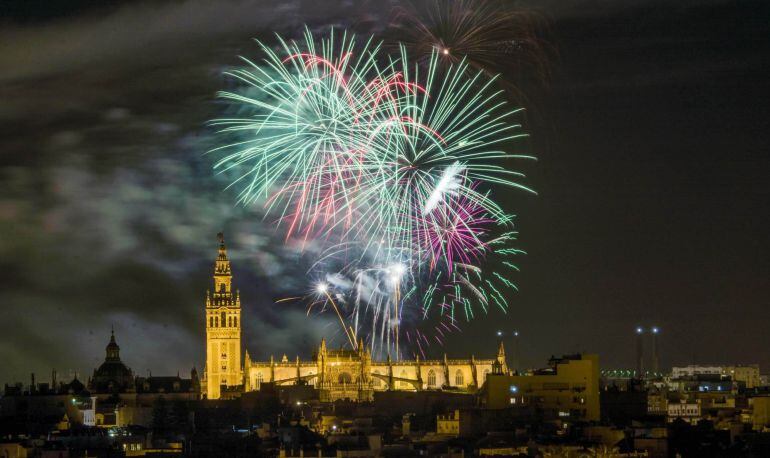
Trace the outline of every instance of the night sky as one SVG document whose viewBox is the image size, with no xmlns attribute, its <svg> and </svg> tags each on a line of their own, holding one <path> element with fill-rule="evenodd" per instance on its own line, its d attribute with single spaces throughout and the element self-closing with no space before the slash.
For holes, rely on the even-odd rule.
<svg viewBox="0 0 770 458">
<path fill-rule="evenodd" d="M 205 122 L 221 111 L 213 95 L 226 84 L 221 72 L 236 63 L 236 55 L 259 56 L 252 39 L 276 31 L 296 37 L 304 24 L 321 33 L 331 25 L 351 27 L 366 23 L 373 33 L 384 27 L 390 11 L 386 2 L 292 2 L 191 0 L 168 2 L 0 1 L 0 362 L 0 382 L 28 380 L 30 372 L 88 375 L 101 360 L 113 324 L 124 361 L 139 375 L 186 373 L 194 365 L 201 369 L 204 358 L 203 301 L 216 251 L 216 232 L 224 230 L 244 304 L 244 342 L 253 359 L 299 354 L 308 358 L 322 336 L 337 332 L 323 320 L 306 318 L 302 306 L 274 305 L 274 300 L 306 289 L 303 259 L 250 209 L 236 206 L 234 191 L 224 191 L 225 181 L 211 172 L 212 157 L 203 154 L 214 142 Z M 534 83 L 528 91 L 530 141 L 520 147 L 540 159 L 525 168 L 538 196 L 515 192 L 495 196 L 516 212 L 524 256 L 508 315 L 495 311 L 468 324 L 431 355 L 491 357 L 496 348 L 495 330 L 521 332 L 519 352 L 524 366 L 542 366 L 549 355 L 580 351 L 599 353 L 603 368 L 632 367 L 635 326 L 661 326 L 661 359 L 664 367 L 694 363 L 759 363 L 765 373 L 770 366 L 770 253 L 767 228 L 770 223 L 770 5 L 766 1 L 529 1 L 548 22 L 547 34 L 554 47 L 553 76 L 546 88 Z"/>
</svg>

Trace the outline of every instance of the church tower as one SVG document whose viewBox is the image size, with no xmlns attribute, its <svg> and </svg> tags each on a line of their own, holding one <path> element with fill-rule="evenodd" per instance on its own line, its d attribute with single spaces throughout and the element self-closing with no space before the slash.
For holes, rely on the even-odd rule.
<svg viewBox="0 0 770 458">
<path fill-rule="evenodd" d="M 221 386 L 237 386 L 243 383 L 241 360 L 241 307 L 239 293 L 232 290 L 232 274 L 224 240 L 223 233 L 218 233 L 219 251 L 214 267 L 214 292 L 207 291 L 206 300 L 206 393 L 208 399 L 219 399 L 221 395 Z"/>
</svg>

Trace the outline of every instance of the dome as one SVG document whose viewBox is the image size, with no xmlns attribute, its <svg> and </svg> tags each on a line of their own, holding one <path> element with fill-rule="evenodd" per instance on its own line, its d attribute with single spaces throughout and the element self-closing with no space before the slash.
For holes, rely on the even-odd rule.
<svg viewBox="0 0 770 458">
<path fill-rule="evenodd" d="M 89 389 L 93 392 L 122 392 L 133 388 L 134 380 L 134 376 L 132 370 L 125 365 L 120 359 L 119 354 L 120 349 L 115 339 L 114 330 L 112 331 L 110 340 L 105 349 L 106 354 L 105 361 L 95 370 L 93 375 L 89 384 Z"/>
</svg>

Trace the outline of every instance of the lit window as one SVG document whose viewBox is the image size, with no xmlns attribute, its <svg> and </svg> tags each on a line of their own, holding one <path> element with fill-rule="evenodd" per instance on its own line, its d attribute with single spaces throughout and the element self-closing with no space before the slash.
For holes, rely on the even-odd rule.
<svg viewBox="0 0 770 458">
<path fill-rule="evenodd" d="M 458 369 L 456 372 L 455 377 L 455 385 L 459 387 L 463 386 L 464 384 L 464 376 L 462 371 Z"/>
<path fill-rule="evenodd" d="M 225 327 L 226 321 L 226 314 L 227 313 L 223 312 L 221 314 L 221 323 L 222 327 Z"/>
<path fill-rule="evenodd" d="M 237 316 L 233 318 L 233 326 L 236 327 L 238 326 L 238 320 Z"/>
<path fill-rule="evenodd" d="M 431 387 L 435 387 L 436 385 L 436 373 L 433 371 L 435 370 L 430 370 L 428 374 L 428 386 Z"/>
</svg>

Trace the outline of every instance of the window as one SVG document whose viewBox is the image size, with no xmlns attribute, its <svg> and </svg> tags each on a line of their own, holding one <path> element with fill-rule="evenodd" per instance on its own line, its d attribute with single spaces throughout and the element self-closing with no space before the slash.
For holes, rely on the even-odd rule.
<svg viewBox="0 0 770 458">
<path fill-rule="evenodd" d="M 238 320 L 237 316 L 233 318 L 233 325 L 234 327 L 238 327 Z"/>
<path fill-rule="evenodd" d="M 428 377 L 427 378 L 428 382 L 428 387 L 435 387 L 436 385 L 436 374 L 434 370 L 430 370 L 428 373 Z"/>
<path fill-rule="evenodd" d="M 226 314 L 227 313 L 223 312 L 221 314 L 221 326 L 224 327 L 225 327 L 226 321 Z"/>
<path fill-rule="evenodd" d="M 214 317 L 214 327 L 219 327 L 219 324 L 218 317 Z"/>
<path fill-rule="evenodd" d="M 225 360 L 226 358 L 227 360 L 227 354 L 228 353 L 225 352 L 221 353 L 221 359 Z"/>
<path fill-rule="evenodd" d="M 232 317 L 230 317 L 232 316 L 228 317 L 228 327 L 232 327 L 233 323 L 232 325 Z"/>
<path fill-rule="evenodd" d="M 211 317 L 209 319 L 209 327 L 214 327 L 214 319 L 215 318 Z"/>
<path fill-rule="evenodd" d="M 225 365 L 224 363 L 221 367 L 222 371 L 226 371 L 227 369 L 226 363 Z"/>
<path fill-rule="evenodd" d="M 338 382 L 341 384 L 350 384 L 352 380 L 352 379 L 351 375 L 346 372 L 341 372 L 338 377 Z"/>
<path fill-rule="evenodd" d="M 459 387 L 465 386 L 464 385 L 464 377 L 463 372 L 459 369 L 458 369 L 455 374 L 455 385 Z"/>
<path fill-rule="evenodd" d="M 262 373 L 258 373 L 256 377 L 256 381 L 255 386 L 256 384 L 256 389 L 259 389 L 263 381 L 263 375 Z"/>
</svg>

